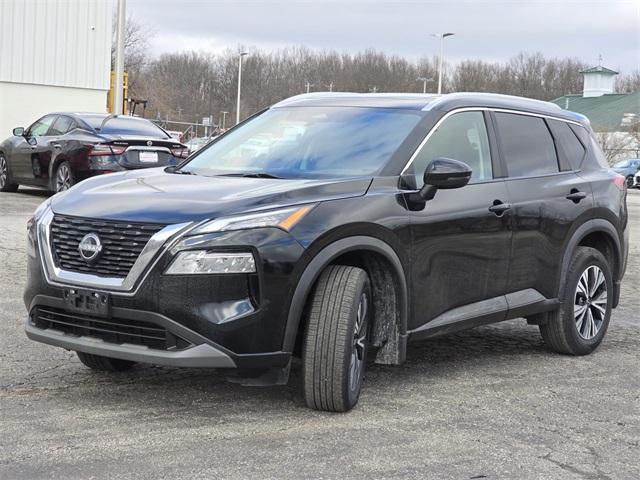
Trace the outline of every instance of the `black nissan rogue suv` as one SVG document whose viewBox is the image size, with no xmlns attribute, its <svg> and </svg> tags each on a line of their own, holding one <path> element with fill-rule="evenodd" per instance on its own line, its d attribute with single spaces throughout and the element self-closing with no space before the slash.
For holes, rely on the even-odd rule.
<svg viewBox="0 0 640 480">
<path fill-rule="evenodd" d="M 286 383 L 293 357 L 300 357 L 306 404 L 320 410 L 347 411 L 359 398 L 367 356 L 382 364 L 402 364 L 409 341 L 519 317 L 539 326 L 544 341 L 552 351 L 574 355 L 588 354 L 601 343 L 618 300 L 628 251 L 625 179 L 608 169 L 585 117 L 544 102 L 500 95 L 459 93 L 441 96 L 392 94 L 311 94 L 286 99 L 240 124 L 176 167 L 122 172 L 89 179 L 51 198 L 37 209 L 28 226 L 28 279 L 24 299 L 29 313 L 25 333 L 34 340 L 76 351 L 82 363 L 96 370 L 124 370 L 139 362 L 176 366 L 232 369 L 236 381 L 256 385 Z"/>
</svg>

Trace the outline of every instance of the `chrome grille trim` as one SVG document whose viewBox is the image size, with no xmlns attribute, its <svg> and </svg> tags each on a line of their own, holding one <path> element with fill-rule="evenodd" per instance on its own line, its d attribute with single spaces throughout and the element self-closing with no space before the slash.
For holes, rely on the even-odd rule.
<svg viewBox="0 0 640 480">
<path fill-rule="evenodd" d="M 62 269 L 55 265 L 51 244 L 51 225 L 54 215 L 50 207 L 42 214 L 37 226 L 38 248 L 46 280 L 49 284 L 59 286 L 72 286 L 93 288 L 117 292 L 124 296 L 133 296 L 146 276 L 167 249 L 171 247 L 183 234 L 196 224 L 195 222 L 168 225 L 152 236 L 140 254 L 126 277 L 109 277 L 70 271 Z"/>
</svg>

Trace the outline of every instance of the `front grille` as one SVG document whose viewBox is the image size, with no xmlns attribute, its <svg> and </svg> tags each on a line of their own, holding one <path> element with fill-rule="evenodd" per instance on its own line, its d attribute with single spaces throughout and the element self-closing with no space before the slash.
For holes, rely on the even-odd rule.
<svg viewBox="0 0 640 480">
<path fill-rule="evenodd" d="M 146 346 L 150 348 L 164 350 L 186 348 L 190 343 L 174 335 L 163 327 L 149 322 L 117 318 L 102 318 L 81 314 L 71 313 L 59 308 L 44 306 L 36 306 L 32 313 L 32 321 L 36 327 L 43 329 L 53 329 L 75 336 L 88 336 L 98 338 L 110 343 L 119 344 L 130 344 Z"/>
<path fill-rule="evenodd" d="M 126 277 L 143 249 L 153 235 L 162 229 L 164 225 L 145 223 L 132 223 L 104 220 L 99 220 L 59 215 L 55 215 L 51 224 L 51 236 L 52 248 L 57 265 L 64 270 L 113 277 Z M 91 232 L 99 237 L 103 246 L 102 251 L 97 260 L 92 263 L 88 263 L 79 255 L 78 246 L 83 237 Z"/>
</svg>

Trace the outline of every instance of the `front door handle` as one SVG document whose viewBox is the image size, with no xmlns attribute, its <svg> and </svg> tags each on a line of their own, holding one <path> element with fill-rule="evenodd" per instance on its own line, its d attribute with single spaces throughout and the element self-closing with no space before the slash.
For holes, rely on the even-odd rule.
<svg viewBox="0 0 640 480">
<path fill-rule="evenodd" d="M 62 148 L 61 144 L 55 143 L 57 144 L 53 144 L 53 147 L 56 149 L 60 149 Z"/>
<path fill-rule="evenodd" d="M 566 197 L 567 199 L 572 201 L 577 204 L 579 202 L 587 197 L 587 193 L 573 189 L 570 194 L 569 193 Z"/>
<path fill-rule="evenodd" d="M 495 200 L 492 206 L 490 208 L 489 206 L 489 211 L 497 215 L 497 216 L 501 216 L 504 212 L 511 209 L 512 205 L 508 203 L 503 203 L 503 202 L 499 200 Z"/>
</svg>

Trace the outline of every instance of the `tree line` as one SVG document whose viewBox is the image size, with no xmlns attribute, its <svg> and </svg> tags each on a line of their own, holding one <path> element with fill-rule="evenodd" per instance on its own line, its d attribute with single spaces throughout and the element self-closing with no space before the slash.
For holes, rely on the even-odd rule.
<svg viewBox="0 0 640 480">
<path fill-rule="evenodd" d="M 332 50 L 314 50 L 304 47 L 290 47 L 272 51 L 248 48 L 249 55 L 243 57 L 241 114 L 244 118 L 282 99 L 308 91 L 389 92 L 422 92 L 426 78 L 426 92 L 435 92 L 437 88 L 437 56 L 413 60 L 371 49 L 356 53 L 343 53 Z M 235 118 L 239 52 L 244 49 L 229 50 L 217 54 L 192 51 L 166 54 L 150 59 L 146 53 L 148 34 L 140 24 L 127 24 L 127 37 L 125 53 L 125 67 L 129 73 L 129 97 L 149 100 L 146 117 L 199 123 L 203 117 L 212 116 L 215 124 L 219 123 L 222 111 L 227 111 L 227 127 Z M 522 52 L 505 62 L 492 62 L 480 60 L 466 60 L 455 64 L 445 64 L 443 92 L 468 91 L 502 93 L 546 100 L 552 100 L 568 93 L 581 93 L 583 76 L 578 72 L 590 66 L 575 58 L 547 58 L 543 54 Z M 637 72 L 619 79 L 618 88 L 622 91 L 632 91 L 640 89 L 640 76 Z"/>
</svg>

